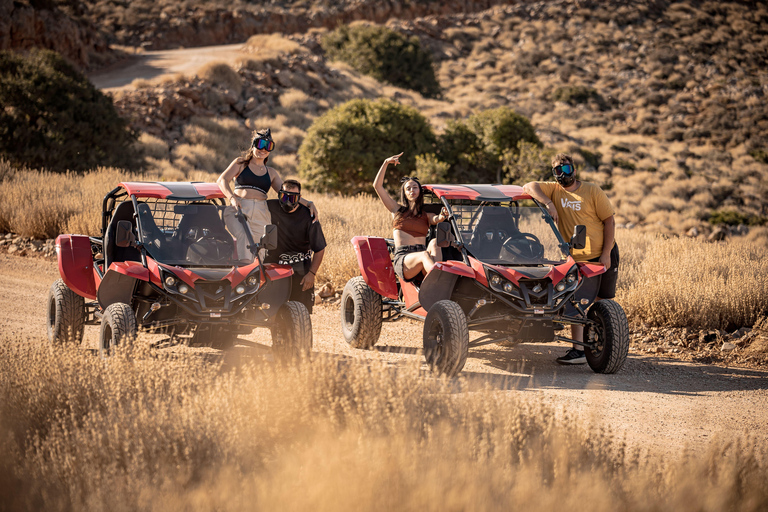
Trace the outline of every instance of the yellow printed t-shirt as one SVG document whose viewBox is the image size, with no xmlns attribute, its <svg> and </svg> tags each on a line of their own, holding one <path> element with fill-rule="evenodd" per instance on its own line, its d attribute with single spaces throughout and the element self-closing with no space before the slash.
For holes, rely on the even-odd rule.
<svg viewBox="0 0 768 512">
<path fill-rule="evenodd" d="M 563 238 L 567 241 L 571 239 L 575 225 L 581 224 L 586 226 L 587 232 L 587 239 L 585 248 L 581 250 L 572 249 L 572 255 L 576 261 L 585 261 L 600 257 L 602 253 L 604 234 L 604 220 L 615 214 L 610 201 L 603 190 L 595 184 L 584 182 L 573 192 L 569 192 L 555 182 L 537 182 L 544 194 L 554 202 L 558 213 L 558 227 Z"/>
</svg>

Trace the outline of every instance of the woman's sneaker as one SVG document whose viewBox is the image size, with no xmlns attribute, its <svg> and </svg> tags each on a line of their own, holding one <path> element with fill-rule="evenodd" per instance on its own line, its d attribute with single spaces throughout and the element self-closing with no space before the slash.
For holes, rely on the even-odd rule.
<svg viewBox="0 0 768 512">
<path fill-rule="evenodd" d="M 570 365 L 585 364 L 586 362 L 585 352 L 580 350 L 574 349 L 570 349 L 565 355 L 556 359 L 559 364 Z"/>
</svg>

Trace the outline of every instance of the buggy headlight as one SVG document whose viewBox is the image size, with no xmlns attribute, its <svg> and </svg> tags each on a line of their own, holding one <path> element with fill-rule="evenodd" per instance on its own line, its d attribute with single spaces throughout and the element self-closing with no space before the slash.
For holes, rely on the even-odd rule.
<svg viewBox="0 0 768 512">
<path fill-rule="evenodd" d="M 185 284 L 180 284 L 178 288 L 179 292 L 183 294 L 187 294 L 189 291 L 189 287 Z"/>
<path fill-rule="evenodd" d="M 495 274 L 493 274 L 491 278 L 491 284 L 495 286 L 499 286 L 501 285 L 502 279 L 499 275 Z"/>
<path fill-rule="evenodd" d="M 504 283 L 503 287 L 504 291 L 508 293 L 512 293 L 514 290 L 514 286 L 512 283 L 507 281 L 507 282 Z"/>
<path fill-rule="evenodd" d="M 569 272 L 566 277 L 566 283 L 571 284 L 578 280 L 578 267 L 574 266 Z"/>
<path fill-rule="evenodd" d="M 236 287 L 235 290 L 237 294 L 241 294 L 245 293 L 245 287 L 241 284 Z"/>
<path fill-rule="evenodd" d="M 250 286 L 254 286 L 258 284 L 259 282 L 258 276 L 256 275 L 250 275 L 247 279 L 247 284 Z"/>
<path fill-rule="evenodd" d="M 175 286 L 177 281 L 176 280 L 175 278 L 171 276 L 167 276 L 165 279 L 165 282 L 166 286 L 171 287 Z"/>
<path fill-rule="evenodd" d="M 561 282 L 557 284 L 556 289 L 559 292 L 563 292 L 561 291 L 565 290 L 566 285 L 561 280 Z"/>
</svg>

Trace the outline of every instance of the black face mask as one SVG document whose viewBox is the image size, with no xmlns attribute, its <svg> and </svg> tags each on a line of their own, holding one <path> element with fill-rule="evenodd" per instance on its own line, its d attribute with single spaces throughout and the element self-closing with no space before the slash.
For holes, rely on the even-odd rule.
<svg viewBox="0 0 768 512">
<path fill-rule="evenodd" d="M 289 213 L 294 210 L 299 202 L 300 197 L 300 193 L 287 192 L 282 190 L 278 193 L 278 198 L 280 206 L 285 212 Z"/>
<path fill-rule="evenodd" d="M 560 184 L 564 187 L 568 187 L 572 185 L 575 181 L 575 170 L 572 164 L 566 163 L 553 167 L 553 174 L 556 180 Z"/>
</svg>

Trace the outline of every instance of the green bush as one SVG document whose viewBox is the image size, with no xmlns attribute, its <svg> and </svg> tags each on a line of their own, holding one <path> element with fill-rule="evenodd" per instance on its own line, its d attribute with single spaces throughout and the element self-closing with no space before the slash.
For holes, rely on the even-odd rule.
<svg viewBox="0 0 768 512">
<path fill-rule="evenodd" d="M 592 98 L 600 104 L 601 98 L 595 89 L 585 86 L 571 85 L 569 86 L 559 87 L 552 93 L 551 97 L 553 101 L 563 101 L 573 106 L 574 105 L 586 103 Z"/>
<path fill-rule="evenodd" d="M 505 151 L 504 164 L 504 170 L 508 181 L 513 184 L 522 185 L 531 181 L 546 181 L 552 178 L 551 162 L 557 151 L 552 148 L 541 147 L 536 144 L 521 140 L 518 144 L 517 151 L 513 152 L 510 150 Z"/>
<path fill-rule="evenodd" d="M 352 100 L 336 107 L 314 121 L 299 149 L 299 176 L 315 190 L 354 193 L 361 191 L 371 191 L 371 184 L 383 160 L 388 157 L 403 152 L 400 166 L 395 170 L 391 170 L 385 183 L 393 190 L 399 185 L 399 177 L 415 169 L 416 156 L 434 152 L 435 136 L 427 120 L 415 109 L 383 98 L 374 101 L 361 99 Z"/>
<path fill-rule="evenodd" d="M 458 121 L 450 122 L 445 131 L 438 139 L 436 154 L 438 158 L 449 165 L 448 180 L 455 183 L 463 182 L 478 183 L 502 182 L 505 178 L 504 162 L 515 159 L 519 152 L 519 145 L 521 141 L 529 143 L 537 147 L 542 146 L 533 127 L 528 119 L 506 107 L 488 110 L 470 116 L 465 123 Z"/>
<path fill-rule="evenodd" d="M 331 60 L 339 60 L 347 63 L 360 72 L 371 76 L 380 81 L 385 81 L 396 86 L 414 90 L 427 97 L 439 97 L 440 87 L 435 76 L 431 54 L 422 49 L 419 39 L 415 36 L 407 37 L 386 27 L 374 25 L 344 25 L 325 35 L 321 40 L 321 46 Z"/>
<path fill-rule="evenodd" d="M 55 172 L 82 171 L 102 166 L 133 167 L 139 162 L 133 144 L 137 137 L 127 129 L 127 123 L 117 113 L 110 98 L 99 91 L 79 72 L 55 52 L 48 50 L 33 50 L 27 55 L 3 51 L 0 55 L 0 158 L 5 158 L 15 166 L 45 169 Z"/>
<path fill-rule="evenodd" d="M 721 224 L 729 225 L 733 226 L 741 224 L 763 226 L 768 220 L 767 218 L 757 215 L 747 215 L 736 211 L 720 210 L 711 212 L 708 220 L 710 224 L 716 225 Z"/>
</svg>

